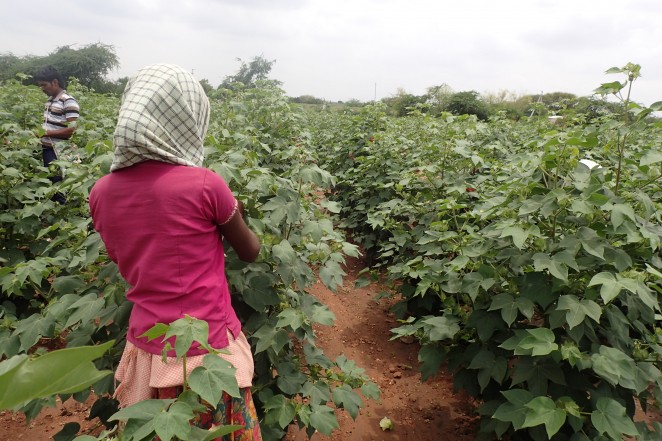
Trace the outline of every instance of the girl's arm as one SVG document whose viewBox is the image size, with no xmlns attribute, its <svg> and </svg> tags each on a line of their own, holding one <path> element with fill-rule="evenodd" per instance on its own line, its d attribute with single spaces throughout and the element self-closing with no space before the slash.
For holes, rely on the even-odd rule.
<svg viewBox="0 0 662 441">
<path fill-rule="evenodd" d="M 220 227 L 221 233 L 235 251 L 240 259 L 245 262 L 253 262 L 259 254 L 261 245 L 258 237 L 246 224 L 243 217 L 244 213 L 244 207 L 242 202 L 238 200 L 238 208 L 235 213 L 229 221 Z"/>
</svg>

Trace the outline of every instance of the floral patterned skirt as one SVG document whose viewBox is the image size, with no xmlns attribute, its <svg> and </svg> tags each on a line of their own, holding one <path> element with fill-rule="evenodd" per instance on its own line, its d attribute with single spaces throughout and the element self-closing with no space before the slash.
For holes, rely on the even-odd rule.
<svg viewBox="0 0 662 441">
<path fill-rule="evenodd" d="M 215 426 L 226 425 L 239 425 L 244 427 L 221 438 L 216 439 L 213 441 L 262 441 L 258 419 L 250 388 L 240 388 L 240 397 L 236 398 L 231 396 L 224 392 L 222 398 L 215 408 L 205 403 L 208 408 L 208 412 L 197 415 L 192 424 L 203 429 L 209 429 Z M 181 394 L 183 390 L 182 386 L 168 387 L 155 389 L 154 399 L 171 399 L 176 398 Z"/>
</svg>

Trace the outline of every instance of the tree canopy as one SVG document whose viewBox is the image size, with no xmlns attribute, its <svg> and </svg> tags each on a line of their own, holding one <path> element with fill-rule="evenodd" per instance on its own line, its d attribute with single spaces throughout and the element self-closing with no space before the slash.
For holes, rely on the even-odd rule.
<svg viewBox="0 0 662 441">
<path fill-rule="evenodd" d="M 219 88 L 232 89 L 234 88 L 234 84 L 240 83 L 247 87 L 253 87 L 257 81 L 267 80 L 273 66 L 276 60 L 268 60 L 261 55 L 260 56 L 256 56 L 248 63 L 239 58 L 236 59 L 242 64 L 234 75 L 227 76 L 220 85 Z M 280 82 L 272 80 L 277 84 L 280 84 Z"/>
<path fill-rule="evenodd" d="M 55 67 L 66 81 L 69 77 L 74 77 L 82 84 L 102 92 L 110 91 L 115 88 L 115 84 L 107 80 L 106 76 L 110 71 L 119 67 L 119 61 L 113 46 L 100 43 L 94 43 L 76 49 L 70 46 L 62 46 L 45 56 L 28 55 L 21 58 L 10 53 L 0 54 L 0 80 L 5 80 L 15 78 L 17 74 L 22 73 L 33 76 L 40 68 L 50 64 Z"/>
</svg>

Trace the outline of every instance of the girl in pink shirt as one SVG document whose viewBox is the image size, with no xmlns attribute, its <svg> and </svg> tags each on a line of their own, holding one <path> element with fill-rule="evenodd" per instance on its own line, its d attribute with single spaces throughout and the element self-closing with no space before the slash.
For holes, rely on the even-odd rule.
<svg viewBox="0 0 662 441">
<path fill-rule="evenodd" d="M 175 398 L 183 385 L 183 366 L 172 351 L 167 363 L 161 361 L 162 342 L 157 339 L 150 341 L 140 336 L 157 323 L 169 323 L 188 315 L 209 323 L 209 344 L 216 349 L 226 348 L 231 355 L 220 354 L 237 368 L 236 375 L 242 394 L 240 400 L 224 394 L 220 403 L 197 423 L 206 429 L 213 424 L 240 424 L 246 429 L 233 433 L 233 440 L 261 440 L 261 435 L 250 391 L 253 372 L 253 362 L 250 348 L 231 303 L 225 271 L 224 237 L 242 261 L 252 262 L 258 257 L 260 241 L 243 221 L 243 207 L 220 176 L 203 167 L 203 142 L 209 122 L 209 102 L 199 82 L 179 66 L 160 64 L 144 68 L 128 82 L 123 96 L 114 137 L 115 154 L 110 174 L 100 179 L 90 192 L 90 207 L 94 226 L 103 239 L 109 256 L 118 266 L 121 274 L 131 287 L 125 295 L 133 304 L 127 335 L 127 344 L 115 376 L 121 382 L 115 394 L 122 407 L 150 398 Z M 201 365 L 205 351 L 194 345 L 187 354 L 187 372 Z"/>
</svg>

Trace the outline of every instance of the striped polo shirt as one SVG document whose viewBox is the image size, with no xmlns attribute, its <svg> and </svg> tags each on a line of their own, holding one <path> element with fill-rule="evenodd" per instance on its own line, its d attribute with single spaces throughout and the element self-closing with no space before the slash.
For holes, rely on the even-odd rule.
<svg viewBox="0 0 662 441">
<path fill-rule="evenodd" d="M 63 91 L 55 97 L 50 97 L 45 105 L 43 129 L 47 131 L 60 129 L 68 126 L 68 119 L 78 119 L 80 110 L 78 102 L 70 95 Z M 50 137 L 41 137 L 42 145 L 49 147 L 62 139 Z"/>
</svg>

